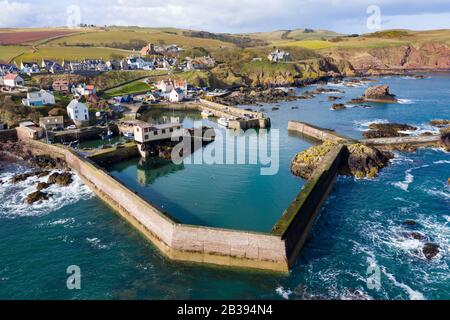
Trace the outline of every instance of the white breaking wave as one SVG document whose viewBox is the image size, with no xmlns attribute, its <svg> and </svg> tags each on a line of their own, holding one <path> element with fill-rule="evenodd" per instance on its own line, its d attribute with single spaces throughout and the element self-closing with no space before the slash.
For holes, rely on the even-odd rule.
<svg viewBox="0 0 450 320">
<path fill-rule="evenodd" d="M 40 178 L 36 177 L 31 177 L 24 181 L 13 184 L 8 181 L 17 174 L 31 171 L 27 168 L 19 166 L 14 170 L 1 174 L 0 178 L 4 183 L 0 185 L 0 217 L 6 217 L 10 218 L 32 216 L 41 216 L 57 210 L 67 205 L 75 203 L 83 199 L 88 199 L 93 197 L 93 193 L 81 180 L 77 175 L 73 173 L 73 181 L 68 187 L 62 187 L 55 184 L 42 192 L 49 193 L 53 195 L 48 201 L 42 201 L 29 205 L 24 202 L 25 198 L 31 193 L 35 192 L 37 183 L 47 181 L 49 176 Z M 63 172 L 60 170 L 55 170 L 51 172 Z"/>
<path fill-rule="evenodd" d="M 277 290 L 275 290 L 277 294 L 278 294 L 283 298 L 287 300 L 289 299 L 289 297 L 292 293 L 293 292 L 289 289 L 285 289 L 281 286 L 277 288 L 275 289 Z"/>
<path fill-rule="evenodd" d="M 388 279 L 392 281 L 394 285 L 400 288 L 406 290 L 404 291 L 408 293 L 410 300 L 426 300 L 426 299 L 422 293 L 418 291 L 412 289 L 412 288 L 405 284 L 397 281 L 393 274 L 388 273 L 384 267 L 381 268 L 381 269 L 384 275 L 385 274 L 386 275 Z"/>
<path fill-rule="evenodd" d="M 360 120 L 354 121 L 354 123 L 356 127 L 357 130 L 362 131 L 368 131 L 371 124 L 384 124 L 389 123 L 389 120 L 385 119 L 373 119 L 371 120 Z"/>
<path fill-rule="evenodd" d="M 395 186 L 398 187 L 403 190 L 407 192 L 411 183 L 414 181 L 414 177 L 411 172 L 412 172 L 413 169 L 409 169 L 405 171 L 405 177 L 404 181 L 391 183 Z"/>
<path fill-rule="evenodd" d="M 408 105 L 410 104 L 414 104 L 414 101 L 410 99 L 399 99 L 397 100 L 399 104 L 404 104 Z"/>
</svg>

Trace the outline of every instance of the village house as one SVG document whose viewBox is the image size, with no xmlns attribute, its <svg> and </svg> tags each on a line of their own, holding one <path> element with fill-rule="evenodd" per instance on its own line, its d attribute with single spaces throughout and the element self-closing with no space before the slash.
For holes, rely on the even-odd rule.
<svg viewBox="0 0 450 320">
<path fill-rule="evenodd" d="M 173 89 L 180 89 L 185 93 L 188 89 L 188 85 L 186 80 L 175 80 L 168 79 L 170 80 L 162 80 L 159 82 L 155 84 L 155 87 L 163 93 L 168 93 L 172 92 Z"/>
<path fill-rule="evenodd" d="M 76 95 L 74 96 L 82 97 L 82 96 L 86 97 L 91 95 L 96 94 L 96 90 L 94 85 L 87 85 L 83 83 L 77 85 L 72 87 L 71 90 L 72 94 Z"/>
<path fill-rule="evenodd" d="M 47 72 L 50 73 L 54 74 L 63 72 L 64 70 L 62 66 L 58 63 L 50 60 L 45 60 L 43 59 L 41 64 L 41 68 Z"/>
<path fill-rule="evenodd" d="M 154 62 L 151 60 L 146 60 L 140 57 L 129 57 L 127 61 L 128 66 L 130 70 L 152 70 L 156 67 L 154 67 Z"/>
<path fill-rule="evenodd" d="M 277 48 L 277 49 L 270 53 L 268 56 L 269 61 L 274 62 L 287 62 L 291 61 L 291 56 L 289 52 L 285 51 L 283 51 Z"/>
<path fill-rule="evenodd" d="M 64 117 L 62 116 L 51 116 L 47 117 L 41 117 L 39 120 L 39 126 L 44 129 L 47 130 L 63 129 L 64 127 Z"/>
<path fill-rule="evenodd" d="M 70 91 L 70 85 L 68 81 L 64 80 L 55 80 L 52 85 L 53 90 L 57 92 L 64 93 L 69 93 Z"/>
<path fill-rule="evenodd" d="M 44 136 L 44 129 L 38 126 L 32 122 L 30 121 L 26 121 L 19 123 L 19 127 L 16 127 L 17 136 L 19 140 L 35 140 L 42 139 Z"/>
<path fill-rule="evenodd" d="M 4 75 L 8 74 L 9 73 L 18 73 L 19 71 L 19 70 L 16 65 L 12 64 L 0 64 L 0 73 Z"/>
<path fill-rule="evenodd" d="M 180 102 L 184 100 L 185 96 L 184 92 L 181 89 L 177 88 L 171 91 L 169 98 L 170 102 L 174 102 L 176 103 Z"/>
<path fill-rule="evenodd" d="M 13 73 L 9 73 L 3 77 L 3 84 L 4 86 L 13 87 L 23 87 L 25 83 L 23 78 L 21 77 L 17 74 Z"/>
<path fill-rule="evenodd" d="M 107 67 L 111 70 L 129 70 L 129 66 L 126 58 L 121 60 L 111 60 L 106 62 Z"/>
<path fill-rule="evenodd" d="M 156 103 L 160 101 L 161 101 L 161 97 L 158 93 L 154 92 L 152 93 L 148 93 L 144 96 L 142 100 L 143 102 L 152 103 Z"/>
<path fill-rule="evenodd" d="M 141 49 L 140 51 L 140 55 L 144 57 L 145 56 L 149 55 L 153 55 L 158 54 L 155 50 L 155 48 L 154 44 L 151 43 Z"/>
<path fill-rule="evenodd" d="M 69 118 L 76 122 L 85 122 L 89 120 L 89 112 L 87 106 L 84 104 L 75 99 L 71 101 L 67 107 L 67 111 Z"/>
<path fill-rule="evenodd" d="M 24 62 L 22 61 L 20 65 L 20 72 L 24 74 L 30 75 L 34 74 L 41 73 L 41 70 L 39 64 L 34 62 Z"/>
<path fill-rule="evenodd" d="M 55 104 L 55 98 L 53 94 L 49 92 L 44 90 L 39 90 L 41 91 L 37 91 L 29 92 L 27 94 L 27 98 L 22 100 L 23 105 L 25 106 L 32 107 L 36 107 Z"/>
<path fill-rule="evenodd" d="M 204 70 L 215 67 L 215 60 L 208 56 L 206 57 L 200 57 L 192 59 L 192 58 L 187 57 L 186 60 L 186 71 Z"/>
</svg>

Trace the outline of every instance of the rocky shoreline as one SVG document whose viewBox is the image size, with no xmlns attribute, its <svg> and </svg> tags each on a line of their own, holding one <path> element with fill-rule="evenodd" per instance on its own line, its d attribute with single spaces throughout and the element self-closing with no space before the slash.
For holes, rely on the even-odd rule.
<svg viewBox="0 0 450 320">
<path fill-rule="evenodd" d="M 34 203 L 49 200 L 53 195 L 50 193 L 42 191 L 53 185 L 57 185 L 60 187 L 68 187 L 73 181 L 73 175 L 70 169 L 63 160 L 51 158 L 52 157 L 46 155 L 34 156 L 27 149 L 24 144 L 17 142 L 8 142 L 4 143 L 0 143 L 0 162 L 12 163 L 15 162 L 32 169 L 30 172 L 20 173 L 14 176 L 7 182 L 13 184 L 26 181 L 30 178 L 34 177 L 41 178 L 48 177 L 47 182 L 40 182 L 36 184 L 36 190 L 25 197 L 24 202 L 30 205 Z M 1 185 L 7 181 L 0 181 Z"/>
</svg>

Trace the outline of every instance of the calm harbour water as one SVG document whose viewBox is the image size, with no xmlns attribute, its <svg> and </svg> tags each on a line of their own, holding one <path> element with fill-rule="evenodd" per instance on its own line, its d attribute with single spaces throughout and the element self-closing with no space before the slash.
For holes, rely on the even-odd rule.
<svg viewBox="0 0 450 320">
<path fill-rule="evenodd" d="M 365 298 L 380 299 L 450 299 L 449 253 L 450 245 L 450 188 L 445 184 L 450 175 L 450 155 L 438 149 L 424 149 L 413 153 L 398 153 L 392 164 L 373 181 L 341 177 L 325 205 L 302 253 L 289 275 L 283 275 L 174 263 L 163 258 L 152 246 L 77 180 L 68 189 L 49 189 L 55 196 L 50 202 L 28 207 L 20 203 L 25 195 L 34 189 L 37 178 L 14 186 L 7 184 L 0 185 L 0 278 L 0 299 L 196 299 L 219 298 L 265 299 Z M 379 78 L 379 82 L 389 84 L 391 91 L 398 95 L 403 103 L 380 105 L 370 109 L 351 108 L 341 111 L 331 111 L 325 93 L 310 100 L 302 100 L 263 106 L 272 120 L 273 128 L 280 130 L 280 172 L 274 176 L 260 176 L 258 166 L 146 165 L 133 160 L 110 167 L 111 173 L 183 222 L 268 232 L 304 183 L 289 173 L 289 162 L 298 151 L 309 148 L 311 144 L 287 132 L 287 121 L 295 119 L 334 129 L 339 132 L 359 139 L 370 122 L 398 122 L 416 125 L 422 131 L 436 130 L 426 125 L 430 119 L 450 118 L 450 74 L 431 74 L 429 79 L 415 79 L 404 77 Z M 441 247 L 441 254 L 431 262 L 421 254 L 422 242 L 407 237 L 406 232 L 419 231 Z M 82 290 L 72 292 L 66 288 L 66 268 L 70 265 L 79 265 L 82 273 Z M 381 286 L 378 290 L 366 288 L 366 272 L 369 265 L 377 265 L 381 271 Z M 346 100 L 361 95 L 366 86 L 354 88 L 337 87 Z M 12 168 L 0 173 L 0 180 L 5 180 L 22 168 Z M 199 115 L 185 114 L 184 122 L 188 125 Z M 406 219 L 417 221 L 416 227 L 403 226 Z M 279 106 L 280 110 L 272 111 L 274 105 Z M 312 90 L 310 86 L 297 91 Z"/>
</svg>

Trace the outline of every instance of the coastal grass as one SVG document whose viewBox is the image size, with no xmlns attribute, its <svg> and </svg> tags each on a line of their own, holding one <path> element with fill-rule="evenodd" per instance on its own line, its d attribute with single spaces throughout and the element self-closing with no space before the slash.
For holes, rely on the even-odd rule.
<svg viewBox="0 0 450 320">
<path fill-rule="evenodd" d="M 299 47 L 308 49 L 312 50 L 316 50 L 328 48 L 336 46 L 333 42 L 331 42 L 323 40 L 300 40 L 302 41 L 282 42 L 278 44 L 279 46 L 292 47 Z"/>
<path fill-rule="evenodd" d="M 121 87 L 120 88 L 111 90 L 103 93 L 102 97 L 105 98 L 111 98 L 117 96 L 129 95 L 130 94 L 144 93 L 151 90 L 152 88 L 151 86 L 146 83 L 142 81 L 136 81 Z"/>
</svg>

